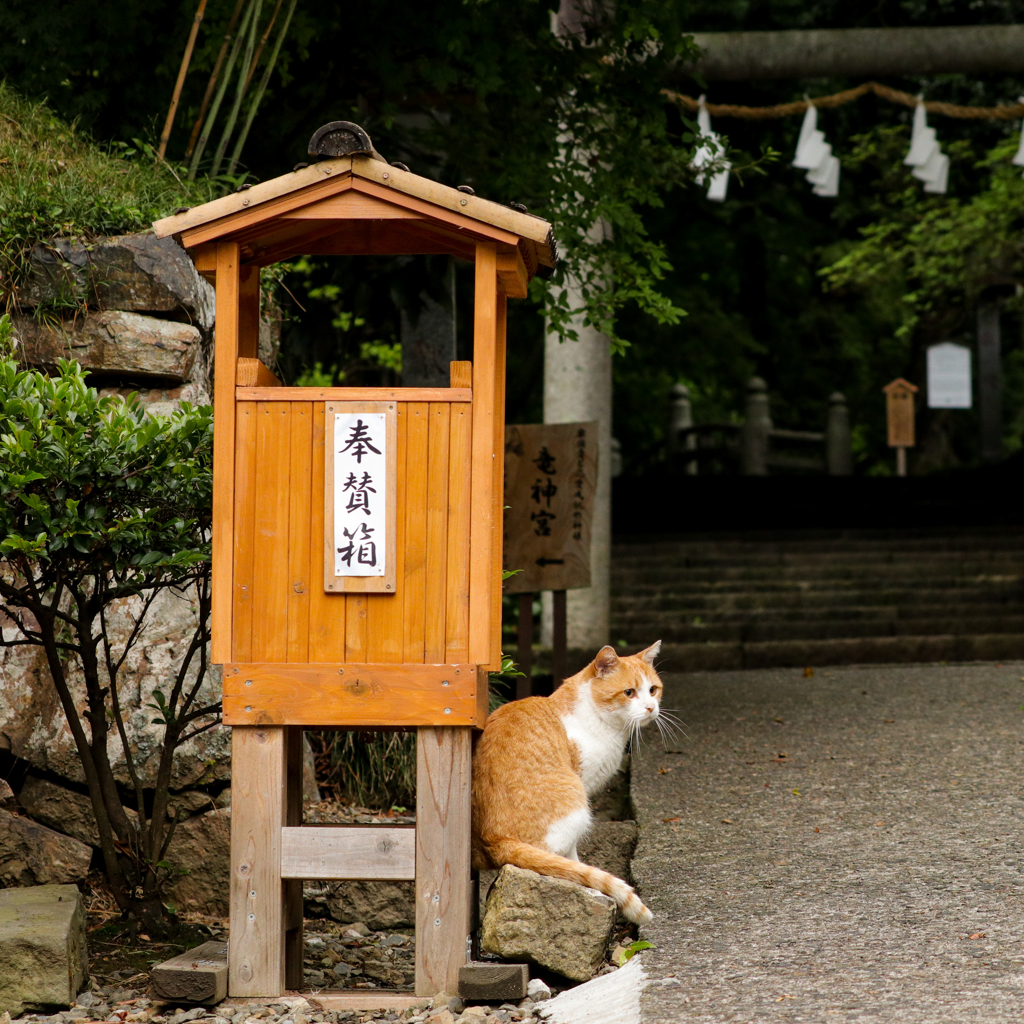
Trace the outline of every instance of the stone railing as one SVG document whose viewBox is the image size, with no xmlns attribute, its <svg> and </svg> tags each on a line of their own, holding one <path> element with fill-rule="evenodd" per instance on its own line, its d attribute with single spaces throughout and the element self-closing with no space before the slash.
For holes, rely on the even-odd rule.
<svg viewBox="0 0 1024 1024">
<path fill-rule="evenodd" d="M 669 427 L 666 442 L 650 452 L 632 468 L 634 473 L 653 470 L 655 466 L 672 474 L 696 475 L 710 471 L 759 476 L 775 471 L 807 472 L 841 476 L 852 474 L 852 453 L 849 414 L 844 395 L 836 391 L 830 396 L 825 432 L 803 431 L 776 428 L 771 420 L 767 387 L 762 378 L 754 377 L 748 383 L 743 422 L 717 421 L 694 425 L 689 391 L 684 384 L 676 384 L 673 389 Z"/>
</svg>

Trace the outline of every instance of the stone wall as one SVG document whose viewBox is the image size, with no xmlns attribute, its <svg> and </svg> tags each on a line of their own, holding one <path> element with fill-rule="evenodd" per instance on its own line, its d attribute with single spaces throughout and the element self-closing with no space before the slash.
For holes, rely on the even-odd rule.
<svg viewBox="0 0 1024 1024">
<path fill-rule="evenodd" d="M 182 401 L 209 403 L 215 302 L 213 288 L 198 274 L 186 253 L 172 240 L 142 234 L 103 239 L 85 245 L 58 240 L 31 250 L 29 273 L 17 294 L 18 311 L 12 318 L 24 363 L 52 371 L 61 357 L 80 361 L 101 394 L 136 392 L 152 411 L 167 414 Z M 75 746 L 41 652 L 33 647 L 0 648 L 0 777 L 9 776 L 15 795 L 0 804 L 0 887 L 78 881 L 95 862 L 96 828 Z M 188 871 L 171 887 L 170 900 L 182 908 L 225 914 L 230 788 L 230 730 L 218 727 L 185 744 L 178 752 L 173 782 L 174 812 L 180 821 L 167 859 Z M 125 664 L 123 688 L 129 742 L 144 780 L 153 781 L 163 732 L 147 708 L 155 689 L 167 689 L 195 628 L 195 606 L 188 593 L 165 592 L 156 599 L 142 637 Z M 109 750 L 128 804 L 132 802 L 120 737 L 112 731 Z M 272 365 L 277 339 L 267 325 L 261 325 L 261 358 Z M 132 607 L 127 601 L 111 625 L 115 633 L 126 631 Z M 219 669 L 208 674 L 205 697 L 215 699 L 220 687 Z M 17 633 L 10 622 L 0 622 L 8 638 Z M 81 685 L 75 695 L 85 701 Z"/>
</svg>

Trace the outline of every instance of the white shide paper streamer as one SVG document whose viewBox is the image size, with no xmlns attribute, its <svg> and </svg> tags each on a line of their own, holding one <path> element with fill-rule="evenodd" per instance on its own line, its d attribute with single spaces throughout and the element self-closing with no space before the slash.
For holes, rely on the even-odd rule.
<svg viewBox="0 0 1024 1024">
<path fill-rule="evenodd" d="M 812 184 L 814 194 L 825 197 L 834 197 L 838 195 L 840 172 L 840 160 L 832 154 L 832 146 L 825 142 L 824 133 L 817 129 L 817 112 L 815 107 L 809 103 L 804 119 L 798 140 L 793 166 L 807 171 L 806 180 Z"/>
<path fill-rule="evenodd" d="M 915 109 L 910 150 L 904 160 L 904 164 L 913 168 L 912 175 L 924 183 L 924 191 L 937 194 L 945 194 L 947 189 L 949 158 L 943 154 L 937 141 L 935 129 L 927 125 L 925 105 L 920 98 Z"/>
<path fill-rule="evenodd" d="M 699 98 L 698 123 L 700 133 L 705 141 L 697 150 L 690 166 L 699 172 L 695 180 L 698 185 L 704 184 L 706 176 L 702 170 L 715 161 L 721 154 L 723 150 L 718 134 L 711 130 L 710 117 L 705 104 L 705 96 Z M 728 187 L 729 172 L 731 164 L 726 162 L 722 170 L 710 176 L 707 199 L 720 202 L 725 200 Z"/>
<path fill-rule="evenodd" d="M 1017 152 L 1012 160 L 1012 164 L 1018 166 L 1024 166 L 1024 121 L 1022 121 L 1020 143 Z M 1024 103 L 1024 96 L 1018 98 L 1018 103 Z M 1024 177 L 1024 171 L 1021 176 Z"/>
</svg>

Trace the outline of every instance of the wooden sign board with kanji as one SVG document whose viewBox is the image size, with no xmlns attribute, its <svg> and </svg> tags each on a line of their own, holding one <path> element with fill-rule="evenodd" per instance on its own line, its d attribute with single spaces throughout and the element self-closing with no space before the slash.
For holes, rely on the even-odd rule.
<svg viewBox="0 0 1024 1024">
<path fill-rule="evenodd" d="M 888 434 L 888 443 L 890 447 L 904 448 L 915 446 L 914 394 L 918 391 L 916 386 L 901 378 L 897 378 L 882 389 L 886 395 Z"/>
<path fill-rule="evenodd" d="M 324 590 L 335 593 L 394 593 L 396 588 L 397 436 L 396 402 L 339 402 L 326 402 L 325 428 Z"/>
<path fill-rule="evenodd" d="M 504 565 L 506 570 L 521 570 L 504 582 L 507 594 L 585 588 L 591 585 L 590 551 L 592 515 L 597 474 L 598 430 L 597 422 L 506 426 L 505 461 Z"/>
</svg>

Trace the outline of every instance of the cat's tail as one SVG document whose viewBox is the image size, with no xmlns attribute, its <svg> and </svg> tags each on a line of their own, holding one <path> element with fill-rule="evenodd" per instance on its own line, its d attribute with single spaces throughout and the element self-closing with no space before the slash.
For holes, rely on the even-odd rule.
<svg viewBox="0 0 1024 1024">
<path fill-rule="evenodd" d="M 544 875 L 570 880 L 603 893 L 613 899 L 627 919 L 635 923 L 648 923 L 654 918 L 630 885 L 608 872 L 549 852 L 533 845 L 514 840 L 501 840 L 486 844 L 486 850 L 493 863 L 499 866 L 509 864 Z"/>
</svg>

